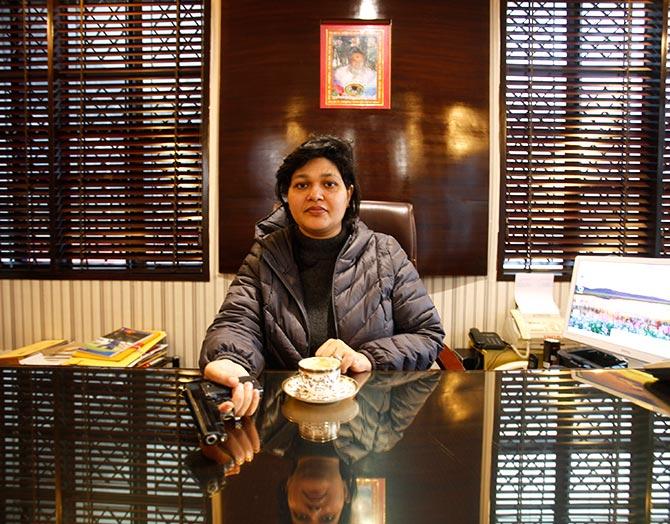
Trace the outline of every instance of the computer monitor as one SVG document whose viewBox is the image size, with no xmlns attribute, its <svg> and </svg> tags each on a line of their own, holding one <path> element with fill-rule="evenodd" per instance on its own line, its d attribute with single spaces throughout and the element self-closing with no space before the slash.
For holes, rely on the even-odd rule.
<svg viewBox="0 0 670 524">
<path fill-rule="evenodd" d="M 573 270 L 563 333 L 564 338 L 627 358 L 647 363 L 670 360 L 670 258 L 652 258 L 605 256 L 577 256 Z"/>
</svg>

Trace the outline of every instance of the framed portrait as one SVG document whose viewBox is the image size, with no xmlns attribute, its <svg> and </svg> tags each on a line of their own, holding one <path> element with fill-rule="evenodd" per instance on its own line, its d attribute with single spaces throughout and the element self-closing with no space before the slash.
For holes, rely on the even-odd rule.
<svg viewBox="0 0 670 524">
<path fill-rule="evenodd" d="M 390 109 L 391 92 L 391 21 L 349 21 L 347 22 L 325 22 L 321 24 L 320 41 L 320 108 L 331 108 Z"/>
</svg>

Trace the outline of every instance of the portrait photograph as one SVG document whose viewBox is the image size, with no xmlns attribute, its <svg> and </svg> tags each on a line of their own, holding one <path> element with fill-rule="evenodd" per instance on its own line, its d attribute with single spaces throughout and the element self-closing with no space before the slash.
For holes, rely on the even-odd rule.
<svg viewBox="0 0 670 524">
<path fill-rule="evenodd" d="M 320 108 L 335 108 L 390 109 L 391 35 L 391 22 L 341 23 L 322 23 L 320 40 L 321 57 Z"/>
</svg>

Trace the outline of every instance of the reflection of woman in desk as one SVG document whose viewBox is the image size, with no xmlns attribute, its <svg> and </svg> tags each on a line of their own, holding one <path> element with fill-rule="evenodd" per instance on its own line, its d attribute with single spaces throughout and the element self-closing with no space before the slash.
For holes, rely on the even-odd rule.
<svg viewBox="0 0 670 524">
<path fill-rule="evenodd" d="M 349 465 L 338 456 L 332 444 L 317 444 L 297 439 L 287 455 L 296 465 L 284 485 L 280 486 L 279 509 L 280 521 L 305 523 L 318 522 L 349 522 L 352 501 L 356 488 L 355 478 Z"/>
<path fill-rule="evenodd" d="M 299 437 L 296 424 L 287 421 L 280 412 L 285 398 L 279 389 L 267 390 L 257 417 L 257 427 L 247 423 L 230 434 L 228 441 L 214 450 L 202 449 L 206 456 L 220 461 L 221 447 L 234 447 L 230 451 L 239 465 L 249 460 L 258 449 L 253 449 L 254 443 L 260 443 L 264 451 L 290 460 L 293 465 L 289 477 L 280 487 L 280 511 L 295 522 L 324 522 L 314 518 L 330 516 L 326 522 L 347 522 L 356 488 L 356 471 L 364 466 L 364 459 L 371 454 L 389 451 L 399 442 L 421 408 L 440 380 L 441 372 L 415 372 L 417 373 L 373 375 L 363 386 L 356 397 L 359 407 L 358 416 L 340 427 L 339 436 L 330 443 L 312 443 Z M 329 406 L 322 406 L 327 412 Z M 234 432 L 244 432 L 243 436 Z"/>
</svg>

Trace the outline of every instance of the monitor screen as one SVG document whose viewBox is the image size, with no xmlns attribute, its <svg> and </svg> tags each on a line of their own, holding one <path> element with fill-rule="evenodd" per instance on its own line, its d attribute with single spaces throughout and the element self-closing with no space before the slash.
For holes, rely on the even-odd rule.
<svg viewBox="0 0 670 524">
<path fill-rule="evenodd" d="M 565 338 L 593 347 L 646 363 L 670 360 L 670 259 L 603 256 L 578 256 L 575 261 L 568 300 L 568 306 L 563 333 Z"/>
</svg>

